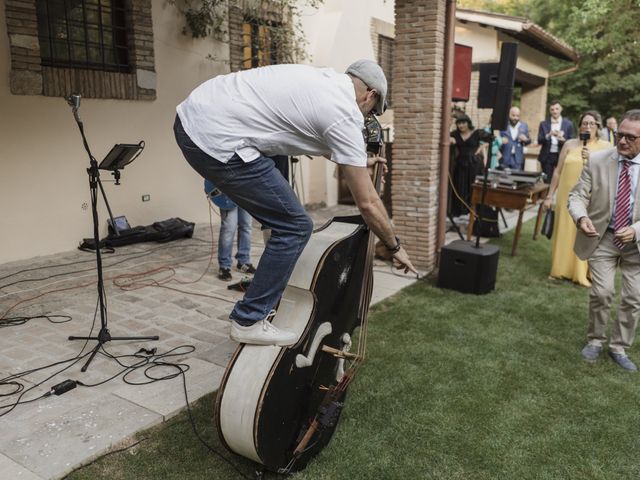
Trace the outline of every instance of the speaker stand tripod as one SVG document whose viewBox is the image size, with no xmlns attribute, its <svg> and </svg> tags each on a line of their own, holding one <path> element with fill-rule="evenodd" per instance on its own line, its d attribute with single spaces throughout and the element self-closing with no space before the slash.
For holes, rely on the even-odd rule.
<svg viewBox="0 0 640 480">
<path fill-rule="evenodd" d="M 86 371 L 94 358 L 104 344 L 110 341 L 122 341 L 141 340 L 145 341 L 158 340 L 159 336 L 135 336 L 129 337 L 111 336 L 108 327 L 101 254 L 99 242 L 99 223 L 97 207 L 98 187 L 101 191 L 111 217 L 112 225 L 116 226 L 100 180 L 98 164 L 91 152 L 86 139 L 82 122 L 78 114 L 80 95 L 71 95 L 67 101 L 73 108 L 73 114 L 81 134 L 84 147 L 90 159 L 90 166 L 87 170 L 89 177 L 90 193 L 93 224 L 93 233 L 96 256 L 98 301 L 100 314 L 101 328 L 96 336 L 69 336 L 67 340 L 94 340 L 98 342 L 92 351 L 88 359 L 81 369 L 82 373 Z"/>
<path fill-rule="evenodd" d="M 456 223 L 451 213 L 448 213 L 448 218 L 451 224 L 450 230 L 452 229 L 457 232 L 457 233 L 460 238 L 460 240 L 464 240 L 464 237 L 459 227 Z"/>
</svg>

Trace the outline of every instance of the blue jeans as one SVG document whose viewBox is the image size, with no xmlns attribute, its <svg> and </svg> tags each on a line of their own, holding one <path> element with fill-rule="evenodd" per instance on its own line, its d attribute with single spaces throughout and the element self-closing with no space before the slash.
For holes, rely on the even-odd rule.
<svg viewBox="0 0 640 480">
<path fill-rule="evenodd" d="M 230 269 L 232 265 L 232 256 L 234 240 L 237 229 L 238 248 L 236 258 L 239 265 L 250 263 L 251 236 L 252 232 L 251 224 L 252 220 L 250 214 L 242 208 L 238 207 L 233 209 L 220 209 L 221 224 L 218 242 L 218 263 L 220 268 Z"/>
<path fill-rule="evenodd" d="M 203 177 L 211 181 L 236 204 L 245 210 L 266 228 L 272 229 L 271 237 L 266 245 L 253 279 L 242 300 L 237 303 L 229 317 L 241 324 L 248 325 L 265 318 L 278 302 L 286 286 L 297 261 L 312 233 L 313 223 L 284 177 L 275 167 L 271 159 L 263 156 L 253 161 L 246 163 L 236 155 L 226 164 L 211 157 L 194 144 L 184 130 L 178 116 L 176 116 L 174 131 L 178 145 L 189 164 Z"/>
</svg>

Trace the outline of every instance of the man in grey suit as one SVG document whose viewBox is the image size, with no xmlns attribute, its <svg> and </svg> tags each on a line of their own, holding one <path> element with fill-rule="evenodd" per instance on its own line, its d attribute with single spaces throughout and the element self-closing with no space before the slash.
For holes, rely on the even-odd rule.
<svg viewBox="0 0 640 480">
<path fill-rule="evenodd" d="M 591 361 L 597 360 L 607 339 L 605 330 L 610 316 L 610 308 L 615 292 L 614 282 L 616 269 L 619 265 L 622 278 L 621 302 L 609 341 L 608 354 L 621 367 L 629 371 L 637 372 L 637 367 L 625 353 L 632 345 L 640 312 L 640 201 L 638 183 L 640 172 L 640 109 L 627 111 L 616 133 L 618 141 L 617 147 L 592 154 L 582 173 L 579 181 L 569 194 L 568 203 L 569 212 L 579 228 L 573 249 L 579 258 L 588 260 L 592 278 L 592 286 L 589 299 L 589 324 L 587 336 L 588 342 L 581 352 L 584 359 Z"/>
</svg>

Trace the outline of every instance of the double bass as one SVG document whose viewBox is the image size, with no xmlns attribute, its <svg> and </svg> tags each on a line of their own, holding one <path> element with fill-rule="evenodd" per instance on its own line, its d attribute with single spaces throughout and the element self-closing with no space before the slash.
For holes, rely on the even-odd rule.
<svg viewBox="0 0 640 480">
<path fill-rule="evenodd" d="M 365 357 L 366 349 L 367 316 L 373 285 L 374 236 L 360 215 L 335 217 L 314 232 L 296 264 L 272 322 L 278 328 L 294 332 L 298 337 L 297 343 L 289 347 L 240 344 L 234 353 L 222 379 L 216 402 L 217 427 L 221 441 L 229 450 L 263 465 L 266 469 L 280 473 L 290 473 L 301 470 L 328 444 L 335 430 L 346 400 L 347 388 Z M 364 133 L 367 150 L 379 154 L 382 147 L 382 128 L 372 114 L 366 120 Z M 376 191 L 380 191 L 382 168 L 378 162 L 373 172 Z M 353 338 L 355 327 L 359 327 L 357 342 Z M 355 352 L 350 351 L 355 342 Z"/>
</svg>

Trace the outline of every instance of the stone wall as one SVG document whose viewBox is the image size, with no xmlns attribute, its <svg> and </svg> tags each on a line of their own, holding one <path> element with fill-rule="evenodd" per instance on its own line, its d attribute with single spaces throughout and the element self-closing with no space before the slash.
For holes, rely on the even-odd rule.
<svg viewBox="0 0 640 480">
<path fill-rule="evenodd" d="M 109 72 L 92 69 L 51 67 L 41 65 L 41 60 L 36 11 L 36 0 L 6 0 L 6 19 L 11 58 L 10 90 L 12 94 L 23 95 L 66 96 L 72 92 L 81 93 L 83 97 L 143 100 L 154 100 L 156 96 L 156 79 L 151 10 L 151 0 L 125 0 L 128 31 L 129 57 L 132 69 L 131 73 Z"/>
<path fill-rule="evenodd" d="M 528 124 L 531 137 L 533 144 L 537 142 L 538 129 L 540 122 L 546 118 L 547 114 L 547 97 L 548 87 L 546 82 L 544 85 L 536 88 L 523 89 L 521 100 L 521 110 L 522 112 L 521 119 Z"/>
<path fill-rule="evenodd" d="M 233 72 L 241 70 L 243 66 L 244 55 L 243 54 L 243 27 L 244 17 L 242 9 L 239 5 L 231 4 L 230 3 L 228 16 L 229 34 L 229 48 L 230 70 Z"/>
</svg>

